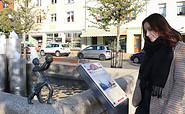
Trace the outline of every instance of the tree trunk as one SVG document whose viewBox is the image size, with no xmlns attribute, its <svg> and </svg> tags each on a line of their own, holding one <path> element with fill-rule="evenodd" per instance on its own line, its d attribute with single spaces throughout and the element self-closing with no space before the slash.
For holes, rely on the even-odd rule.
<svg viewBox="0 0 185 114">
<path fill-rule="evenodd" d="M 23 58 L 26 58 L 26 40 L 25 42 L 26 33 L 24 31 L 23 36 L 24 48 Z"/>
<path fill-rule="evenodd" d="M 119 21 L 117 28 L 117 36 L 116 49 L 116 54 L 115 58 L 116 56 L 115 60 L 116 58 L 115 63 L 115 67 L 117 68 L 119 64 L 118 61 L 118 56 L 119 46 L 120 32 L 120 23 Z"/>
</svg>

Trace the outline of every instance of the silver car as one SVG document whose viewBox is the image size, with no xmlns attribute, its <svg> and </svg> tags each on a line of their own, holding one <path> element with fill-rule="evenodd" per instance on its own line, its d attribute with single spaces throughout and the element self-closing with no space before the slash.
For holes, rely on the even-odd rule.
<svg viewBox="0 0 185 114">
<path fill-rule="evenodd" d="M 105 59 L 110 59 L 111 57 L 111 51 L 108 46 L 102 45 L 92 45 L 88 47 L 86 47 L 86 48 L 82 50 L 77 53 L 77 57 L 81 59 L 84 58 L 96 58 L 101 60 L 102 61 L 107 60 Z"/>
</svg>

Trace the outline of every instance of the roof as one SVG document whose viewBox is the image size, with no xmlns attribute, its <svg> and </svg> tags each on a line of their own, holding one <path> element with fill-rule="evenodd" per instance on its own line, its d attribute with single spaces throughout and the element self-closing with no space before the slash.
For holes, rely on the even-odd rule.
<svg viewBox="0 0 185 114">
<path fill-rule="evenodd" d="M 92 37 L 105 36 L 105 37 L 108 36 L 117 36 L 117 29 L 115 28 L 110 28 L 110 31 L 106 31 L 103 29 L 88 29 L 87 31 L 83 31 L 81 37 Z M 121 35 L 126 35 L 126 29 L 122 28 L 120 28 L 120 31 Z"/>
</svg>

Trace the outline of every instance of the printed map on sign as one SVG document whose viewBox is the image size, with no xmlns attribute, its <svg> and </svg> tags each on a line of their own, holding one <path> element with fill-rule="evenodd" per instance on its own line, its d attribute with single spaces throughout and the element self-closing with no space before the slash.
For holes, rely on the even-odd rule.
<svg viewBox="0 0 185 114">
<path fill-rule="evenodd" d="M 104 94 L 107 98 L 112 104 L 115 107 L 119 104 L 123 102 L 123 101 L 127 99 L 126 93 L 125 93 L 117 83 L 107 72 L 100 63 L 91 63 L 89 64 L 83 64 L 82 67 L 84 68 L 91 78 L 96 84 Z"/>
</svg>

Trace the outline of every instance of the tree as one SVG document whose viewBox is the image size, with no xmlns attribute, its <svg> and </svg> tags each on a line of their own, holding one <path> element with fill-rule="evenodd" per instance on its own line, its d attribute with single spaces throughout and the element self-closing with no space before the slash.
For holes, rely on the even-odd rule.
<svg viewBox="0 0 185 114">
<path fill-rule="evenodd" d="M 13 13 L 13 10 L 11 6 L 11 2 L 9 2 L 6 0 L 2 0 L 1 2 L 6 4 L 6 8 L 0 11 L 0 31 L 4 33 L 9 33 L 13 31 L 14 29 L 14 24 L 12 20 L 10 15 L 9 15 L 12 11 Z"/>
<path fill-rule="evenodd" d="M 116 59 L 115 64 L 117 68 L 118 66 L 118 55 L 119 47 L 120 31 L 120 27 L 123 23 L 124 24 L 128 23 L 134 19 L 136 19 L 136 16 L 143 11 L 144 11 L 144 6 L 145 6 L 147 2 L 139 0 L 99 0 L 97 5 L 93 7 L 89 6 L 86 6 L 87 10 L 89 10 L 90 14 L 88 15 L 93 17 L 93 20 L 87 19 L 88 20 L 92 23 L 93 23 L 93 25 L 89 27 L 94 27 L 99 29 L 103 29 L 107 31 L 108 31 L 110 26 L 115 26 L 117 29 L 117 33 L 116 50 Z M 131 12 L 133 18 L 129 19 L 126 19 L 127 16 L 130 15 Z M 99 16 L 100 18 L 97 17 Z"/>
<path fill-rule="evenodd" d="M 39 15 L 40 20 L 44 20 L 46 18 L 46 14 L 44 10 L 40 9 L 35 9 L 35 4 L 31 1 L 33 0 L 17 0 L 16 2 L 16 6 L 15 10 L 14 10 L 10 8 L 9 7 L 10 11 L 6 11 L 8 12 L 8 15 L 12 16 L 12 17 L 11 21 L 12 20 L 11 24 L 7 23 L 8 27 L 7 26 L 8 31 L 11 31 L 12 29 L 12 23 L 13 25 L 13 30 L 15 30 L 15 32 L 19 34 L 23 34 L 24 50 L 24 54 L 23 58 L 26 58 L 26 51 L 25 47 L 26 47 L 25 39 L 26 35 L 30 30 L 34 30 L 37 31 L 37 27 L 41 25 L 36 24 L 36 19 Z M 12 1 L 11 3 L 13 4 Z M 2 10 L 5 11 L 7 10 Z M 1 23 L 1 19 L 0 21 Z M 7 15 L 6 16 L 7 18 Z"/>
<path fill-rule="evenodd" d="M 16 13 L 14 14 L 12 14 L 14 19 L 15 19 L 16 23 L 19 23 L 17 28 L 20 33 L 23 33 L 23 37 L 24 47 L 25 47 L 26 43 L 25 45 L 25 38 L 27 33 L 31 30 L 36 30 L 37 26 L 40 26 L 36 24 L 36 19 L 38 15 L 40 18 L 40 20 L 44 20 L 46 18 L 46 14 L 44 10 L 38 9 L 36 11 L 35 6 L 35 4 L 33 4 L 32 0 L 17 0 L 17 4 Z M 24 48 L 24 54 L 23 58 L 26 58 L 26 49 Z"/>
</svg>

